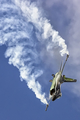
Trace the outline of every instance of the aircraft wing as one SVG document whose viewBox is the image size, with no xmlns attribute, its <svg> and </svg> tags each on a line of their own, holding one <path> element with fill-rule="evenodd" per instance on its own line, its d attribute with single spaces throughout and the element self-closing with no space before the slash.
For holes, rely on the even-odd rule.
<svg viewBox="0 0 80 120">
<path fill-rule="evenodd" d="M 76 79 L 68 78 L 64 76 L 63 75 L 64 81 L 65 82 L 76 82 L 77 80 Z"/>
</svg>

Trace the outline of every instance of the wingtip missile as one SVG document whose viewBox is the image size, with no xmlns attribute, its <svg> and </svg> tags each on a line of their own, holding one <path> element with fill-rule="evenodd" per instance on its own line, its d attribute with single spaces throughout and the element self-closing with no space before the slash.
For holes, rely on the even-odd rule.
<svg viewBox="0 0 80 120">
<path fill-rule="evenodd" d="M 67 59 L 69 56 L 69 54 L 67 54 Z"/>
<path fill-rule="evenodd" d="M 45 111 L 47 111 L 47 110 L 49 106 L 49 104 L 47 104 L 46 107 Z"/>
<path fill-rule="evenodd" d="M 67 54 L 66 60 L 66 62 L 69 57 L 69 54 Z"/>
</svg>

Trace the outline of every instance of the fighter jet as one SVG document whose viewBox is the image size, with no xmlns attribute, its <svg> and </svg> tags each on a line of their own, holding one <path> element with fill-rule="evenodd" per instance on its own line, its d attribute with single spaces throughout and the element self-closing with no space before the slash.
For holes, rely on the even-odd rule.
<svg viewBox="0 0 80 120">
<path fill-rule="evenodd" d="M 61 84 L 65 82 L 75 82 L 78 80 L 74 79 L 65 77 L 65 75 L 62 75 L 62 73 L 64 69 L 66 63 L 69 56 L 68 54 L 64 63 L 63 68 L 61 63 L 60 71 L 55 74 L 56 75 L 52 74 L 53 78 L 53 80 L 48 81 L 53 83 L 52 84 L 50 90 L 50 95 L 49 95 L 51 100 L 53 101 L 56 100 L 56 99 L 61 97 L 62 96 L 61 89 Z M 49 105 L 48 103 L 46 106 L 45 112 L 46 110 L 47 112 L 47 109 Z"/>
</svg>

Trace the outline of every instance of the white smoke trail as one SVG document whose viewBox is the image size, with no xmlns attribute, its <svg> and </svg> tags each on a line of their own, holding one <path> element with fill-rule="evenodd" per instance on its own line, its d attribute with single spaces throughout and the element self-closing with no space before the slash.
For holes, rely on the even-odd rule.
<svg viewBox="0 0 80 120">
<path fill-rule="evenodd" d="M 61 38 L 58 34 L 58 32 L 54 30 L 49 22 L 49 20 L 48 20 L 44 17 L 43 16 L 41 12 L 38 8 L 36 4 L 37 3 L 30 3 L 30 1 L 26 0 L 27 1 L 23 0 L 14 0 L 16 5 L 20 8 L 23 13 L 23 14 L 28 20 L 28 21 L 33 23 L 38 30 L 40 34 L 41 32 L 40 40 L 42 36 L 42 40 L 46 40 L 44 41 L 48 43 L 47 44 L 46 49 L 49 50 L 53 50 L 54 46 L 54 43 L 56 47 L 60 46 L 62 49 L 60 52 L 62 57 L 66 52 L 66 54 L 70 54 L 69 53 L 67 49 L 67 45 L 65 44 L 65 40 Z"/>
<path fill-rule="evenodd" d="M 62 50 L 60 51 L 61 55 L 64 55 L 66 52 L 68 55 L 67 45 L 66 47 L 65 41 L 60 37 L 56 31 L 52 29 L 52 27 L 47 19 L 42 16 L 41 12 L 37 7 L 35 3 L 30 3 L 29 1 L 15 0 L 15 5 L 10 3 L 1 3 L 0 6 L 0 45 L 4 45 L 4 44 L 8 47 L 6 52 L 4 56 L 9 57 L 9 64 L 13 64 L 15 66 L 19 69 L 20 73 L 21 80 L 25 80 L 29 88 L 35 93 L 36 97 L 40 99 L 42 103 L 47 104 L 47 101 L 45 97 L 45 93 L 42 93 L 41 85 L 40 84 L 36 79 L 43 74 L 43 71 L 41 67 L 40 66 L 40 57 L 39 53 L 40 51 L 37 47 L 38 44 L 44 43 L 44 47 L 45 47 L 47 51 L 53 51 L 54 46 L 58 47 L 59 46 L 60 46 Z"/>
</svg>

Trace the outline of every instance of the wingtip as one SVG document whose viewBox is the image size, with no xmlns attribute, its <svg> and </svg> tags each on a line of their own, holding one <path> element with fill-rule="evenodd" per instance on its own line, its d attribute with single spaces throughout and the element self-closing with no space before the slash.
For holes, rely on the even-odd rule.
<svg viewBox="0 0 80 120">
<path fill-rule="evenodd" d="M 69 57 L 69 54 L 67 54 L 66 60 L 66 62 Z"/>
<path fill-rule="evenodd" d="M 69 54 L 67 54 L 67 58 L 69 58 Z"/>
<path fill-rule="evenodd" d="M 47 103 L 45 111 L 47 111 L 48 106 L 49 108 L 49 103 L 48 105 Z"/>
</svg>

